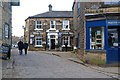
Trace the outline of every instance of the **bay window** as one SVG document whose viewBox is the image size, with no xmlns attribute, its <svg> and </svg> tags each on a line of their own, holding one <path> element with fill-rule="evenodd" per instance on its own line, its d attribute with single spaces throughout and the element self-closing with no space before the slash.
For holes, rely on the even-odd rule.
<svg viewBox="0 0 120 80">
<path fill-rule="evenodd" d="M 69 36 L 65 36 L 64 38 L 63 36 L 63 41 L 62 44 L 64 45 L 62 45 L 64 48 L 66 43 L 69 48 L 70 44 L 70 37 Z"/>
<path fill-rule="evenodd" d="M 35 46 L 38 47 L 42 47 L 42 37 L 35 37 Z"/>
</svg>

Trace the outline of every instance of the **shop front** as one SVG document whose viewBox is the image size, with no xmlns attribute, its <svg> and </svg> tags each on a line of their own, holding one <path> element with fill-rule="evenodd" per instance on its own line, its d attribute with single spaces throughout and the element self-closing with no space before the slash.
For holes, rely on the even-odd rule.
<svg viewBox="0 0 120 80">
<path fill-rule="evenodd" d="M 108 37 L 108 44 L 107 55 L 107 60 L 108 58 L 107 62 L 108 61 L 107 63 L 115 63 L 115 61 L 120 61 L 120 20 L 107 20 L 107 26 L 108 24 L 107 28 L 108 27 L 107 33 L 108 33 L 107 39 Z"/>
<path fill-rule="evenodd" d="M 86 52 L 92 52 L 96 55 L 98 52 L 100 57 L 101 53 L 102 55 L 103 53 L 105 58 L 103 58 L 107 60 L 105 60 L 106 62 L 106 64 L 117 63 L 120 61 L 120 20 L 110 20 L 104 19 L 102 20 L 98 20 L 86 21 Z"/>
</svg>

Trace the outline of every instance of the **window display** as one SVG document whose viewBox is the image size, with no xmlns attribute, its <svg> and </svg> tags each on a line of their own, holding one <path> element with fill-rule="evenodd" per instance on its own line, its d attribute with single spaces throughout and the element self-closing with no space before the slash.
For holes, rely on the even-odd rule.
<svg viewBox="0 0 120 80">
<path fill-rule="evenodd" d="M 104 49 L 104 27 L 93 27 L 95 28 L 90 28 L 90 49 Z"/>
</svg>

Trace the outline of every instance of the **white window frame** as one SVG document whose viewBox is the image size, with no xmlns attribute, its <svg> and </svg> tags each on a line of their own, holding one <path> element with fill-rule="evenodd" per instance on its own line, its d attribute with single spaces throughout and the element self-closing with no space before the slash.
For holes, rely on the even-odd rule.
<svg viewBox="0 0 120 80">
<path fill-rule="evenodd" d="M 0 28 L 0 40 L 2 40 L 2 28 Z"/>
<path fill-rule="evenodd" d="M 66 36 L 68 37 L 68 41 L 67 39 L 68 43 L 67 47 L 70 47 L 70 36 Z M 65 47 L 64 41 L 65 41 L 63 37 L 62 43 L 62 47 Z"/>
<path fill-rule="evenodd" d="M 35 29 L 33 30 L 43 30 L 42 26 L 43 27 L 42 25 L 42 21 L 40 20 L 36 20 L 35 23 Z M 41 28 L 40 29 L 36 27 L 40 25 L 41 25 Z M 36 23 L 39 21 L 41 21 L 41 24 Z"/>
<path fill-rule="evenodd" d="M 7 38 L 8 40 L 9 36 L 9 25 L 7 24 L 5 24 L 5 38 Z"/>
<path fill-rule="evenodd" d="M 35 47 L 43 47 L 42 44 L 42 37 L 35 37 Z M 41 45 L 37 45 L 37 41 L 41 41 Z M 37 38 L 41 38 L 41 40 L 36 40 Z"/>
<path fill-rule="evenodd" d="M 51 25 L 51 20 L 50 23 L 50 30 L 56 30 L 56 21 L 52 20 L 53 22 L 53 24 L 52 23 Z M 52 28 L 52 25 L 53 25 L 54 25 L 54 28 Z"/>
<path fill-rule="evenodd" d="M 69 25 L 70 27 L 69 23 L 69 20 L 63 20 L 63 26 L 62 30 L 70 30 Z M 67 21 L 67 24 L 65 24 L 65 21 Z M 68 28 L 64 27 L 68 25 Z"/>
</svg>

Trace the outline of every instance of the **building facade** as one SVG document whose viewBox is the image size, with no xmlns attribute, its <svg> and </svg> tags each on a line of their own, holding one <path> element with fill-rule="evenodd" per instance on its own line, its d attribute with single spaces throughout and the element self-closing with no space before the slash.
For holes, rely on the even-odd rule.
<svg viewBox="0 0 120 80">
<path fill-rule="evenodd" d="M 16 0 L 13 1 L 11 0 L 11 2 L 0 1 L 0 57 L 5 58 L 3 59 L 7 59 L 7 56 L 10 60 L 11 53 L 12 39 L 12 6 L 19 6 L 19 2 L 20 4 L 19 0 L 14 1 Z M 7 54 L 3 52 L 6 48 L 5 47 L 8 47 L 7 51 L 5 52 L 9 51 L 8 52 Z M 4 47 L 2 46 L 6 46 Z"/>
<path fill-rule="evenodd" d="M 12 33 L 12 8 L 10 3 L 8 2 L 0 2 L 0 47 L 3 43 L 7 43 L 5 44 L 11 45 Z"/>
<path fill-rule="evenodd" d="M 86 41 L 87 44 L 85 45 L 87 46 L 86 48 L 86 52 L 89 53 L 93 53 L 94 51 L 98 51 L 103 57 L 104 55 L 105 60 L 107 64 L 118 63 L 120 60 L 120 14 L 119 12 L 120 6 L 114 6 L 108 7 L 107 5 L 107 8 L 102 8 L 94 10 L 86 10 L 86 36 L 87 34 Z"/>
<path fill-rule="evenodd" d="M 28 17 L 25 21 L 26 22 L 24 30 L 24 41 L 27 41 L 29 44 L 29 50 L 46 50 L 44 49 L 48 48 L 48 50 L 55 50 L 57 48 L 61 48 L 61 50 L 64 50 L 65 46 L 66 43 L 69 50 L 72 50 L 73 34 L 72 28 L 73 18 L 73 12 L 71 11 L 52 11 L 52 5 L 49 5 L 49 11 L 44 13 L 33 16 Z"/>
<path fill-rule="evenodd" d="M 119 28 L 115 26 L 119 26 L 119 11 L 120 7 L 119 4 L 114 3 L 110 4 L 111 3 L 97 2 L 92 3 L 90 2 L 88 3 L 78 2 L 75 0 L 73 7 L 74 16 L 73 17 L 73 26 L 76 33 L 75 34 L 76 41 L 74 45 L 78 48 L 77 51 L 78 55 L 79 53 L 80 58 L 89 63 L 93 63 L 89 60 L 95 60 L 99 62 L 107 63 L 108 64 L 113 62 L 118 61 L 119 54 L 117 53 L 120 53 L 119 50 Z M 113 39 L 109 39 L 110 35 L 107 34 L 109 33 L 113 36 L 118 38 L 115 40 L 115 43 Z M 109 41 L 113 41 L 112 46 L 109 46 Z M 115 30 L 116 32 L 117 33 L 112 33 L 112 30 Z M 113 29 L 110 27 L 107 26 L 113 26 Z M 115 52 L 116 49 L 116 53 L 114 54 L 111 52 Z M 117 39 L 118 42 L 116 42 Z"/>
<path fill-rule="evenodd" d="M 86 45 L 86 35 L 85 30 L 86 32 L 85 23 L 85 10 L 90 8 L 94 8 L 101 7 L 101 5 L 104 3 L 100 2 L 102 3 L 96 2 L 80 2 L 80 0 L 75 0 L 73 4 L 73 16 L 74 14 L 73 19 L 74 34 L 75 35 L 74 40 L 74 46 L 78 48 L 79 52 L 77 53 L 82 52 L 80 53 L 85 53 Z"/>
</svg>

